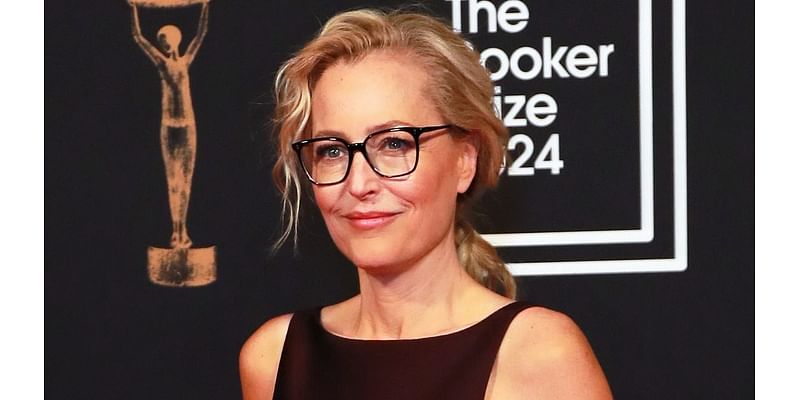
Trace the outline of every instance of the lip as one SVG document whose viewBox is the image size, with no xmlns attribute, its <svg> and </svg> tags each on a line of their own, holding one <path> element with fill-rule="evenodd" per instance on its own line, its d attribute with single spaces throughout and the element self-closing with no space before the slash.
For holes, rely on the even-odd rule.
<svg viewBox="0 0 800 400">
<path fill-rule="evenodd" d="M 352 226 L 361 229 L 374 229 L 388 224 L 400 213 L 396 212 L 391 212 L 375 211 L 361 212 L 357 211 L 343 215 Z"/>
</svg>

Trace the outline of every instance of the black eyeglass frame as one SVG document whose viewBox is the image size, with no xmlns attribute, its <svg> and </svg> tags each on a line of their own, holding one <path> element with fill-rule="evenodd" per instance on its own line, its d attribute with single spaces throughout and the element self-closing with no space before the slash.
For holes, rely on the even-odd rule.
<svg viewBox="0 0 800 400">
<path fill-rule="evenodd" d="M 415 171 L 419 162 L 419 137 L 424 133 L 454 127 L 454 125 L 448 124 L 443 125 L 427 126 L 423 127 L 401 126 L 384 129 L 370 133 L 362 142 L 354 143 L 350 143 L 341 138 L 333 136 L 319 137 L 301 140 L 292 143 L 292 147 L 295 151 L 305 174 L 311 183 L 321 186 L 326 186 L 338 184 L 346 180 L 349 174 L 355 153 L 360 152 L 370 167 L 377 175 L 387 178 L 395 178 L 409 175 Z M 409 171 L 400 174 L 388 175 L 381 172 L 374 166 L 366 150 L 365 143 L 373 136 L 380 134 L 401 131 L 411 134 L 415 142 L 415 161 L 413 166 Z M 336 141 L 345 144 L 348 151 L 348 164 L 342 179 L 334 182 L 320 183 L 314 180 L 306 166 L 304 165 L 301 151 L 304 146 L 311 143 L 325 140 L 330 141 Z"/>
</svg>

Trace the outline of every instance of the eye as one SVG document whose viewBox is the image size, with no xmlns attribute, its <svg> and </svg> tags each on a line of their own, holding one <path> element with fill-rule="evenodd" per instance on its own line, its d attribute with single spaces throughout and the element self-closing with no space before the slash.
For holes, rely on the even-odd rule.
<svg viewBox="0 0 800 400">
<path fill-rule="evenodd" d="M 325 143 L 316 146 L 315 153 L 315 158 L 318 160 L 334 160 L 345 156 L 346 152 L 345 147 L 338 143 Z"/>
<path fill-rule="evenodd" d="M 413 142 L 412 142 L 406 138 L 398 136 L 391 136 L 391 137 L 382 138 L 379 149 L 386 151 L 403 151 L 408 150 L 413 148 Z"/>
</svg>

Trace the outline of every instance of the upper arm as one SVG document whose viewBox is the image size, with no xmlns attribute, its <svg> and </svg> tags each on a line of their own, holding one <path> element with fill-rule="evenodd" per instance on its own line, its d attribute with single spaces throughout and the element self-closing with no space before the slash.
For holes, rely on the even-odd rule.
<svg viewBox="0 0 800 400">
<path fill-rule="evenodd" d="M 286 314 L 271 319 L 264 324 L 250 336 L 241 349 L 239 359 L 239 366 L 243 397 L 244 400 L 263 399 L 272 399 L 281 353 L 288 329 L 292 314 Z"/>
<path fill-rule="evenodd" d="M 207 32 L 208 26 L 208 3 L 206 0 L 203 4 L 199 21 L 198 27 L 195 36 L 187 48 L 185 55 L 187 59 L 188 64 L 191 64 L 199 48 L 202 43 Z"/>
<path fill-rule="evenodd" d="M 145 38 L 140 34 L 138 35 L 134 35 L 134 40 L 154 64 L 158 64 L 162 59 L 162 55 L 160 51 L 154 46 Z"/>
<path fill-rule="evenodd" d="M 498 382 L 504 382 L 513 387 L 516 394 L 523 394 L 524 398 L 563 399 L 612 399 L 611 392 L 601 367 L 594 354 L 588 341 L 578 326 L 566 315 L 539 307 L 535 307 L 523 311 L 514 320 L 510 326 L 498 355 L 497 372 Z"/>
<path fill-rule="evenodd" d="M 134 40 L 151 60 L 152 62 L 156 63 L 161 57 L 160 52 L 142 35 L 139 23 L 138 9 L 135 4 L 131 3 L 131 12 L 132 10 L 131 25 L 132 35 Z"/>
</svg>

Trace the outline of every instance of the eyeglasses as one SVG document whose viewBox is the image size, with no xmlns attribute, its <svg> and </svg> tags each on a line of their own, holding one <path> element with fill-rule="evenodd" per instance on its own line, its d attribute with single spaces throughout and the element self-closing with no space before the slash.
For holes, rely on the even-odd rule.
<svg viewBox="0 0 800 400">
<path fill-rule="evenodd" d="M 373 170 L 382 177 L 391 178 L 399 177 L 411 174 L 417 168 L 419 151 L 419 137 L 424 133 L 452 127 L 452 125 L 439 125 L 423 127 L 394 127 L 370 133 L 361 143 L 349 143 L 339 137 L 320 137 L 296 141 L 292 146 L 299 158 L 304 171 L 311 182 L 317 185 L 331 185 L 341 183 L 347 178 L 355 153 L 361 152 L 367 162 Z"/>
</svg>

